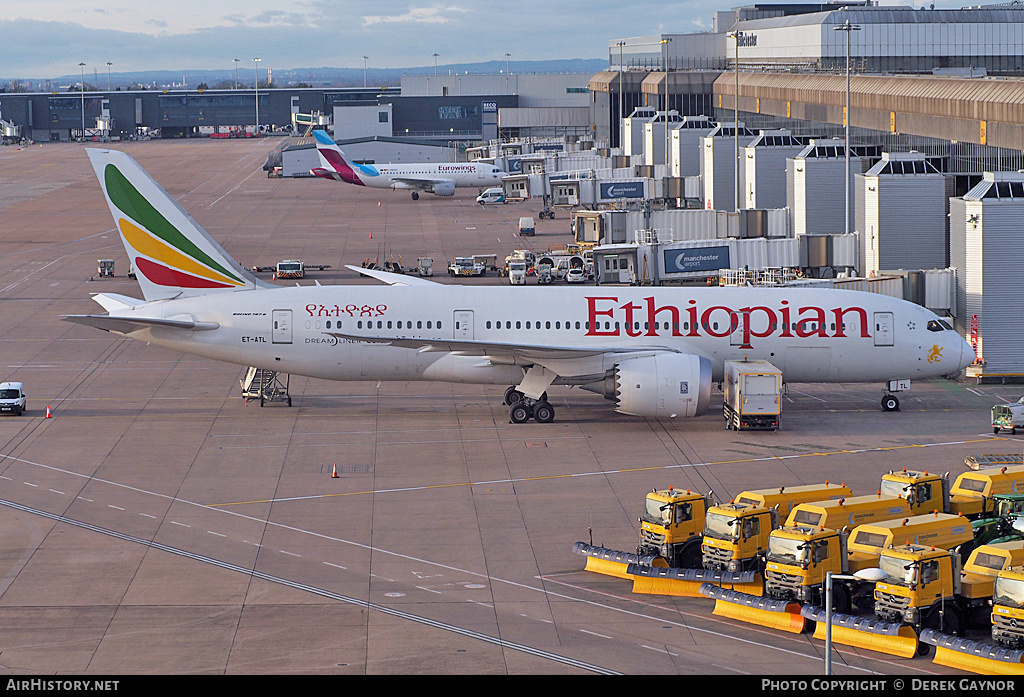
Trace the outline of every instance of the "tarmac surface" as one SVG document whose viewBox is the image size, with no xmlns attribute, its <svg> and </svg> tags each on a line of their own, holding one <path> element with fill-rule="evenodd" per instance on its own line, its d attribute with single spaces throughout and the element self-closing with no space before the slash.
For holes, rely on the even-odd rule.
<svg viewBox="0 0 1024 697">
<path fill-rule="evenodd" d="M 571 552 L 577 539 L 633 551 L 644 493 L 654 488 L 712 489 L 721 501 L 748 489 L 843 480 L 858 494 L 874 493 L 883 472 L 902 467 L 962 473 L 967 454 L 1021 452 L 1021 436 L 993 436 L 988 424 L 991 405 L 1019 399 L 1021 388 L 939 380 L 915 383 L 897 414 L 880 411 L 881 385 L 789 385 L 779 432 L 739 433 L 724 430 L 720 412 L 689 420 L 655 421 L 618 415 L 600 396 L 564 387 L 549 390 L 558 413 L 554 424 L 510 424 L 500 388 L 436 383 L 334 383 L 292 376 L 292 405 L 245 403 L 240 394 L 241 367 L 186 356 L 58 319 L 61 315 L 99 312 L 88 294 L 105 291 L 141 296 L 81 144 L 0 148 L 0 378 L 25 382 L 30 411 L 0 421 L 0 673 L 15 674 L 721 674 L 822 674 L 824 644 L 808 635 L 788 635 L 713 616 L 711 600 L 632 594 L 629 582 L 583 571 L 586 559 Z M 178 140 L 121 144 L 246 268 L 290 258 L 334 266 L 300 282 L 367 283 L 342 265 L 393 256 L 407 267 L 430 255 L 443 283 L 445 260 L 464 254 L 506 253 L 525 245 L 537 250 L 570 241 L 568 214 L 538 222 L 538 236 L 525 242 L 515 236 L 518 217 L 537 214 L 537 204 L 476 205 L 474 189 L 445 199 L 309 179 L 269 179 L 261 168 L 272 140 Z M 842 675 L 956 673 L 922 658 L 904 660 L 837 645 L 833 670 Z M 98 258 L 116 260 L 116 278 L 96 279 Z M 505 282 L 485 277 L 464 284 Z"/>
</svg>

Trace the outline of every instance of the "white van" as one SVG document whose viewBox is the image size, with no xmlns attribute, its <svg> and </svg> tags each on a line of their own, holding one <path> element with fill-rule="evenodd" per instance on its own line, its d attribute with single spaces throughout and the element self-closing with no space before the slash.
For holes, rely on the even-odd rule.
<svg viewBox="0 0 1024 697">
<path fill-rule="evenodd" d="M 0 385 L 0 412 L 12 412 L 16 415 L 20 415 L 26 408 L 26 396 L 21 382 L 2 382 Z"/>
<path fill-rule="evenodd" d="M 485 189 L 477 198 L 476 201 L 481 205 L 496 203 L 506 203 L 503 189 L 499 187 Z"/>
</svg>

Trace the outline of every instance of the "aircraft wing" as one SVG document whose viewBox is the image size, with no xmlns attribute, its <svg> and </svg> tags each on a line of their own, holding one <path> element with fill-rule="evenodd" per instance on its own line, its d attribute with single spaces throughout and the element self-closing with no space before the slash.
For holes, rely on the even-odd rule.
<svg viewBox="0 0 1024 697">
<path fill-rule="evenodd" d="M 359 273 L 363 275 L 371 277 L 391 285 L 404 286 L 428 286 L 443 285 L 417 276 L 400 274 L 373 269 L 369 269 L 352 265 L 346 265 L 346 268 Z"/>
<path fill-rule="evenodd" d="M 445 352 L 480 356 L 494 363 L 525 366 L 540 365 L 560 375 L 568 376 L 592 375 L 605 372 L 604 359 L 610 356 L 628 356 L 635 357 L 665 352 L 679 353 L 677 349 L 659 346 L 651 346 L 634 348 L 612 347 L 583 348 L 570 346 L 535 345 L 519 343 L 448 339 L 438 340 L 403 337 L 373 337 L 337 332 L 323 332 L 330 336 L 359 342 L 387 344 L 427 352 Z"/>
<path fill-rule="evenodd" d="M 435 186 L 448 183 L 454 185 L 454 181 L 450 179 L 436 178 L 438 179 L 393 176 L 392 181 L 403 185 L 411 189 L 420 189 L 426 191 L 431 191 Z"/>
<path fill-rule="evenodd" d="M 194 320 L 184 319 L 151 318 L 131 317 L 122 317 L 107 315 L 72 315 L 60 317 L 64 320 L 108 331 L 126 334 L 148 328 L 177 329 L 191 331 L 207 331 L 217 329 L 220 325 L 214 322 L 199 322 Z"/>
</svg>

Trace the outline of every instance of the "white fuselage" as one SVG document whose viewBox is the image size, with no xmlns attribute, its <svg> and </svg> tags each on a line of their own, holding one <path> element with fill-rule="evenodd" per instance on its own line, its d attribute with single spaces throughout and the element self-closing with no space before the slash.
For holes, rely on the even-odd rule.
<svg viewBox="0 0 1024 697">
<path fill-rule="evenodd" d="M 377 188 L 408 189 L 421 188 L 408 180 L 437 181 L 450 181 L 457 187 L 489 187 L 500 183 L 503 172 L 494 165 L 477 162 L 460 163 L 383 164 L 371 166 L 378 174 L 368 174 L 365 167 L 357 167 L 355 171 L 359 179 L 365 186 Z"/>
<path fill-rule="evenodd" d="M 554 293 L 548 288 L 438 286 L 309 286 L 230 292 L 148 303 L 118 315 L 149 317 L 186 317 L 220 325 L 216 330 L 188 332 L 148 327 L 129 336 L 192 354 L 294 374 L 333 380 L 432 380 L 486 384 L 515 384 L 522 378 L 525 359 L 493 359 L 502 352 L 485 349 L 453 352 L 443 347 L 445 341 L 478 341 L 493 345 L 562 349 L 566 355 L 557 383 L 585 384 L 601 379 L 623 356 L 616 351 L 666 351 L 698 355 L 709 359 L 715 381 L 721 380 L 725 359 L 765 359 L 781 369 L 786 382 L 859 382 L 931 377 L 957 372 L 974 359 L 969 344 L 952 329 L 934 330 L 936 315 L 918 305 L 876 294 L 831 289 L 568 287 Z M 417 349 L 363 341 L 358 338 L 414 340 Z M 584 359 L 569 355 L 575 350 L 597 350 L 597 356 Z M 435 343 L 434 351 L 420 350 Z"/>
</svg>

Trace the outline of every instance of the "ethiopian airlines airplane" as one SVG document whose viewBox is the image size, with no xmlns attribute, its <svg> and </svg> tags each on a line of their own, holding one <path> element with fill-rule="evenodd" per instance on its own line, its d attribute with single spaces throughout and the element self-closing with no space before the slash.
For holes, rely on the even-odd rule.
<svg viewBox="0 0 1024 697">
<path fill-rule="evenodd" d="M 500 184 L 505 172 L 493 165 L 479 162 L 457 163 L 424 163 L 368 165 L 350 163 L 343 152 L 328 134 L 321 130 L 314 130 L 314 134 L 321 167 L 309 170 L 315 176 L 367 187 L 412 190 L 412 199 L 418 199 L 420 190 L 439 196 L 453 196 L 457 187 L 491 187 Z"/>
<path fill-rule="evenodd" d="M 712 383 L 722 379 L 724 359 L 766 359 L 780 368 L 789 382 L 860 382 L 933 377 L 958 372 L 974 360 L 973 348 L 943 320 L 923 307 L 887 296 L 855 291 L 812 288 L 567 287 L 558 289 L 504 286 L 466 287 L 349 266 L 385 285 L 276 286 L 253 277 L 202 229 L 133 159 L 119 151 L 87 150 L 140 285 L 144 300 L 111 293 L 93 295 L 106 314 L 68 316 L 64 319 L 198 356 L 286 373 L 340 381 L 434 381 L 505 385 L 512 422 L 553 421 L 554 409 L 545 396 L 550 385 L 576 385 L 612 400 L 618 412 L 647 418 L 696 417 L 710 408 Z"/>
</svg>

